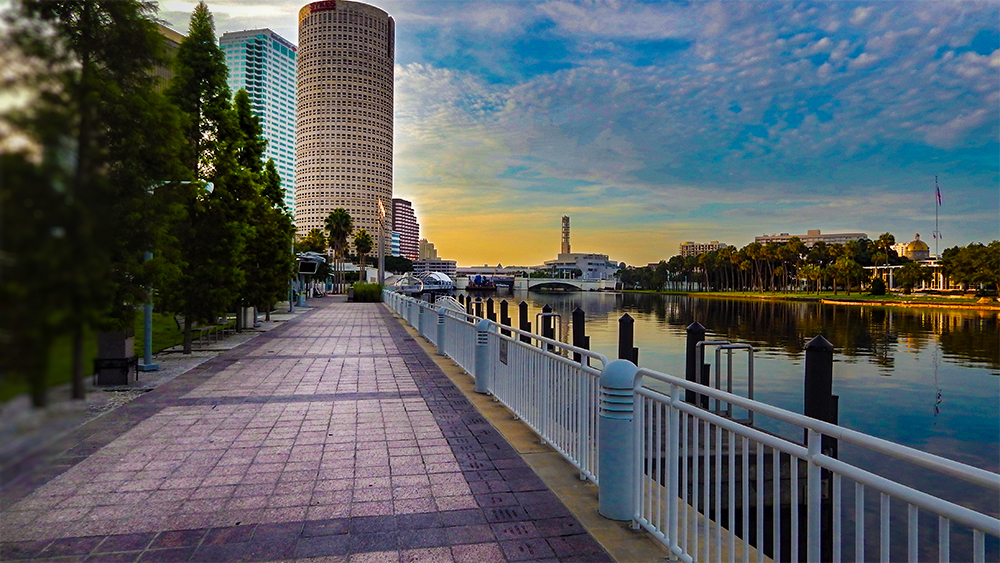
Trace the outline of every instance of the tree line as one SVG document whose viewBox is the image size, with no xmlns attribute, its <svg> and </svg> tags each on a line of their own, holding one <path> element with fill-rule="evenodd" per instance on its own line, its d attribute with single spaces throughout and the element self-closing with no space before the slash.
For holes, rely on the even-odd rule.
<svg viewBox="0 0 1000 563">
<path fill-rule="evenodd" d="M 20 93 L 28 101 L 4 113 L 1 123 L 5 139 L 0 156 L 0 343 L 0 376 L 27 379 L 35 405 L 44 405 L 48 351 L 55 336 L 72 335 L 74 396 L 82 397 L 84 330 L 121 331 L 134 327 L 137 306 L 146 302 L 152 286 L 156 309 L 183 316 L 184 352 L 190 354 L 193 323 L 208 323 L 237 308 L 252 306 L 268 311 L 287 293 L 295 262 L 292 252 L 294 229 L 274 162 L 262 162 L 265 147 L 260 120 L 251 110 L 249 95 L 242 89 L 234 95 L 227 86 L 228 68 L 216 39 L 213 18 L 203 2 L 193 10 L 188 35 L 171 60 L 155 23 L 155 4 L 137 0 L 19 0 L 4 15 L 7 32 L 2 40 L 8 71 L 3 78 L 5 91 Z M 167 84 L 157 77 L 156 68 L 172 68 L 174 78 Z"/>
<path fill-rule="evenodd" d="M 771 242 L 764 244 L 755 241 L 739 249 L 731 246 L 693 256 L 676 256 L 645 267 L 627 267 L 618 273 L 625 287 L 662 291 L 669 290 L 788 292 L 855 291 L 872 281 L 873 287 L 881 284 L 866 267 L 903 266 L 893 271 L 894 281 L 907 291 L 932 277 L 930 269 L 897 254 L 892 248 L 896 238 L 888 232 L 873 240 L 865 238 L 844 243 L 827 244 L 821 241 L 807 247 L 797 236 L 784 243 Z M 943 251 L 941 259 L 943 272 L 955 282 L 967 287 L 984 285 L 996 289 L 1000 270 L 1000 243 L 994 241 L 989 246 L 975 243 L 964 248 L 956 247 Z"/>
</svg>

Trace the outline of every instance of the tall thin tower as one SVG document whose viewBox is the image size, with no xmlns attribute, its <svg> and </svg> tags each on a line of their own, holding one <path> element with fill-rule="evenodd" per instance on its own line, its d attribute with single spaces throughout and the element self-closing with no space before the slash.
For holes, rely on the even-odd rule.
<svg viewBox="0 0 1000 563">
<path fill-rule="evenodd" d="M 562 229 L 561 254 L 570 254 L 570 216 L 562 216 Z"/>
<path fill-rule="evenodd" d="M 375 238 L 381 230 L 387 238 L 392 217 L 380 218 L 379 203 L 391 213 L 392 191 L 394 21 L 385 11 L 366 4 L 344 0 L 327 0 L 305 5 L 299 13 L 296 223 L 300 237 L 314 228 L 323 228 L 326 217 L 336 208 L 345 208 L 352 217 L 355 229 L 365 229 Z"/>
</svg>

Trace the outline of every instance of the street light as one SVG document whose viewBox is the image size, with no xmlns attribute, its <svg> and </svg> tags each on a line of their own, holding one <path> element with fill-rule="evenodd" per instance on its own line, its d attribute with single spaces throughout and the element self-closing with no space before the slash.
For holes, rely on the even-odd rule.
<svg viewBox="0 0 1000 563">
<path fill-rule="evenodd" d="M 138 365 L 138 370 L 142 372 L 156 371 L 160 368 L 158 364 L 153 363 L 152 356 L 152 286 L 147 286 L 147 299 L 143 307 L 144 312 L 143 345 L 144 354 L 143 363 Z M 210 182 L 201 182 L 179 181 L 177 182 L 161 182 L 156 185 L 149 188 L 148 192 L 152 194 L 157 188 L 169 183 L 186 184 L 196 183 L 203 184 L 207 193 L 211 194 L 214 190 L 214 184 Z M 148 262 L 153 256 L 152 252 L 147 251 L 144 255 L 144 262 Z"/>
</svg>

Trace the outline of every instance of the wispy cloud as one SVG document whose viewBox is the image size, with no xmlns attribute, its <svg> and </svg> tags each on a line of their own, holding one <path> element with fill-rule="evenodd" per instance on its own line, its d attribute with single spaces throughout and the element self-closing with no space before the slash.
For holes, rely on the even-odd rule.
<svg viewBox="0 0 1000 563">
<path fill-rule="evenodd" d="M 813 228 L 895 234 L 900 239 L 933 229 L 933 175 L 940 175 L 943 191 L 955 194 L 941 213 L 941 227 L 952 244 L 1000 238 L 1000 110 L 1000 4 L 917 1 L 860 3 L 552 1 L 525 3 L 473 1 L 436 3 L 388 0 L 377 4 L 397 20 L 395 193 L 413 200 L 424 232 L 445 255 L 465 263 L 536 263 L 552 257 L 558 245 L 560 215 L 572 215 L 574 248 L 609 253 L 614 258 L 642 264 L 674 255 L 681 240 L 721 240 L 742 246 L 763 232 L 789 232 Z M 302 3 L 229 0 L 212 4 L 220 33 L 236 26 L 289 30 Z"/>
</svg>

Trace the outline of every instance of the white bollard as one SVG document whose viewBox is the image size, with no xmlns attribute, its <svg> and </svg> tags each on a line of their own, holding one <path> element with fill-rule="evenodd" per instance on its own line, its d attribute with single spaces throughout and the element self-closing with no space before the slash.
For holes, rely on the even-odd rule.
<svg viewBox="0 0 1000 563">
<path fill-rule="evenodd" d="M 491 375 L 489 361 L 488 332 L 492 323 L 487 319 L 482 319 L 476 326 L 476 340 L 474 362 L 475 392 L 489 395 L 491 384 Z"/>
<path fill-rule="evenodd" d="M 599 456 L 599 513 L 607 519 L 623 521 L 632 520 L 635 514 L 633 485 L 634 445 L 633 423 L 634 413 L 634 385 L 638 367 L 626 360 L 614 360 L 607 364 L 600 377 L 600 415 L 598 444 Z"/>
<path fill-rule="evenodd" d="M 446 331 L 445 318 L 447 309 L 443 307 L 437 310 L 437 324 L 436 328 L 437 332 L 437 351 L 438 355 L 445 356 L 445 345 Z"/>
</svg>

